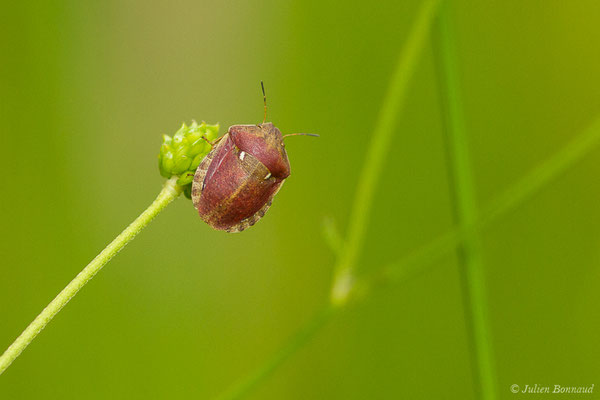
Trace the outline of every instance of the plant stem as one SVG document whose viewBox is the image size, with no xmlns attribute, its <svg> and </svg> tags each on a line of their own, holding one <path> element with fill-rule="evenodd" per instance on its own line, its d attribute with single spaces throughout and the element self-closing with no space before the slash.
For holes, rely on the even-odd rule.
<svg viewBox="0 0 600 400">
<path fill-rule="evenodd" d="M 476 228 L 481 230 L 488 227 L 501 217 L 516 209 L 557 177 L 600 146 L 600 116 L 597 116 L 585 130 L 548 159 L 538 165 L 504 191 L 482 210 L 472 227 L 456 227 L 429 242 L 395 262 L 384 267 L 375 274 L 361 288 L 364 296 L 380 285 L 401 283 L 426 271 L 427 267 L 432 267 L 435 261 L 452 251 L 465 240 L 465 231 Z M 336 313 L 346 308 L 328 306 L 319 312 L 278 351 L 257 369 L 237 383 L 219 397 L 218 400 L 238 399 L 249 393 L 251 389 L 270 375 L 294 353 L 302 348 Z"/>
<path fill-rule="evenodd" d="M 249 394 L 254 387 L 264 379 L 270 375 L 286 360 L 293 354 L 305 345 L 323 326 L 329 322 L 332 318 L 340 309 L 333 306 L 327 306 L 319 312 L 287 341 L 284 346 L 280 349 L 268 359 L 257 369 L 233 386 L 228 390 L 217 397 L 215 400 L 234 400 Z"/>
<path fill-rule="evenodd" d="M 143 212 L 100 253 L 56 296 L 9 347 L 0 358 L 0 373 L 1 375 L 52 319 L 79 291 L 86 283 L 90 281 L 103 266 L 107 263 L 124 247 L 170 203 L 181 194 L 182 188 L 175 183 L 177 178 L 171 178 L 166 183 L 154 202 Z"/>
<path fill-rule="evenodd" d="M 513 211 L 574 165 L 600 146 L 600 116 L 597 116 L 593 122 L 583 131 L 556 153 L 529 171 L 520 179 L 505 190 L 481 210 L 478 218 L 472 226 L 457 226 L 383 268 L 375 273 L 363 289 L 364 292 L 371 291 L 376 286 L 383 285 L 396 284 L 416 275 L 425 272 L 427 266 L 431 266 L 434 262 L 457 248 L 466 238 L 468 231 L 475 229 L 482 231 L 488 228 L 500 218 Z"/>
<path fill-rule="evenodd" d="M 465 309 L 465 316 L 468 333 L 471 339 L 469 343 L 476 389 L 476 397 L 485 400 L 495 400 L 495 377 L 492 344 L 489 322 L 484 267 L 480 231 L 474 226 L 479 217 L 479 213 L 475 193 L 475 186 L 471 171 L 468 139 L 463 114 L 462 97 L 460 91 L 458 64 L 455 47 L 455 35 L 451 25 L 450 2 L 446 1 L 441 7 L 436 25 L 434 46 L 437 59 L 440 95 L 445 123 L 445 134 L 451 186 L 455 221 L 463 230 L 463 241 L 458 250 Z"/>
<path fill-rule="evenodd" d="M 391 142 L 396 124 L 404 105 L 408 90 L 408 86 L 421 53 L 426 44 L 433 18 L 437 8 L 438 0 L 429 0 L 422 3 L 419 13 L 402 50 L 374 129 L 370 144 L 359 179 L 349 220 L 348 235 L 336 266 L 331 297 L 332 304 L 342 305 L 347 301 L 355 282 L 354 269 L 361 251 L 374 194 Z"/>
<path fill-rule="evenodd" d="M 243 397 L 259 383 L 270 375 L 294 353 L 304 346 L 333 316 L 346 307 L 355 284 L 354 269 L 360 253 L 374 193 L 390 144 L 396 123 L 404 104 L 409 82 L 427 38 L 439 0 L 427 0 L 422 4 L 417 18 L 411 29 L 409 36 L 401 52 L 390 83 L 390 88 L 385 98 L 373 133 L 356 192 L 350 217 L 350 223 L 347 240 L 341 240 L 330 220 L 326 228 L 326 237 L 335 251 L 339 251 L 333 279 L 330 302 L 278 351 L 253 372 L 217 398 L 219 400 L 231 400 Z"/>
</svg>

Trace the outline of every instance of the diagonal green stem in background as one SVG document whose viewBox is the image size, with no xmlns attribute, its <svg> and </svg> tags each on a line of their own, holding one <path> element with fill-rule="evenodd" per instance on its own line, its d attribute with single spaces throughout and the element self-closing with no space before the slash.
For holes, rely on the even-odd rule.
<svg viewBox="0 0 600 400">
<path fill-rule="evenodd" d="M 590 153 L 593 150 L 600 146 L 600 116 L 596 116 L 594 120 L 587 126 L 585 130 L 564 146 L 554 155 L 540 164 L 529 172 L 522 178 L 493 200 L 484 210 L 481 214 L 479 222 L 480 226 L 484 226 L 492 222 L 497 219 L 508 211 L 514 209 L 525 200 L 534 194 L 570 167 Z"/>
<path fill-rule="evenodd" d="M 391 80 L 389 88 L 378 117 L 359 179 L 351 213 L 347 239 L 343 240 L 337 236 L 337 232 L 330 221 L 327 226 L 328 238 L 335 251 L 339 250 L 337 263 L 334 272 L 330 303 L 280 349 L 255 371 L 234 385 L 217 399 L 227 400 L 240 398 L 247 394 L 257 385 L 269 376 L 291 355 L 306 344 L 348 301 L 354 285 L 354 269 L 361 250 L 375 190 L 391 142 L 394 129 L 404 104 L 409 83 L 420 55 L 426 43 L 439 0 L 428 0 L 423 2 L 416 20 L 401 52 Z"/>
<path fill-rule="evenodd" d="M 431 264 L 444 255 L 455 249 L 465 238 L 469 230 L 476 230 L 481 231 L 488 227 L 501 217 L 515 209 L 584 157 L 600 146 L 600 116 L 597 116 L 587 128 L 555 154 L 534 168 L 490 202 L 479 214 L 478 218 L 472 226 L 457 227 L 440 236 L 401 259 L 384 267 L 380 272 L 373 276 L 372 281 L 369 286 L 374 286 L 379 283 L 396 282 L 402 281 L 407 277 L 422 272 L 426 266 Z"/>
<path fill-rule="evenodd" d="M 44 328 L 79 291 L 86 284 L 90 281 L 103 266 L 107 263 L 124 247 L 169 204 L 181 194 L 182 188 L 175 183 L 177 178 L 173 178 L 166 182 L 162 190 L 152 204 L 141 214 L 98 255 L 52 300 L 0 357 L 0 375 L 4 372 L 10 365 Z"/>
<path fill-rule="evenodd" d="M 218 396 L 215 400 L 231 400 L 240 398 L 249 393 L 257 384 L 270 375 L 293 354 L 300 349 L 325 325 L 329 322 L 338 309 L 328 305 L 319 312 L 298 331 L 271 357 L 258 368 L 235 385 L 225 392 Z"/>
<path fill-rule="evenodd" d="M 480 232 L 473 226 L 478 217 L 478 210 L 475 192 L 475 186 L 471 171 L 471 166 L 459 79 L 458 62 L 455 47 L 455 39 L 450 12 L 450 0 L 440 6 L 434 37 L 434 48 L 437 60 L 436 66 L 439 78 L 438 84 L 444 122 L 446 151 L 449 164 L 448 169 L 454 218 L 460 227 L 471 226 L 473 229 L 463 230 L 462 242 L 458 249 L 465 315 L 475 386 L 476 397 L 485 400 L 495 400 L 496 383 L 486 289 L 485 273 Z"/>
<path fill-rule="evenodd" d="M 522 178 L 507 189 L 483 209 L 473 227 L 482 230 L 526 201 L 550 182 L 600 145 L 600 115 L 580 134 L 554 155 L 531 170 Z M 384 267 L 376 274 L 359 286 L 358 291 L 365 297 L 374 289 L 379 286 L 392 283 L 397 284 L 405 281 L 433 267 L 435 261 L 452 251 L 463 241 L 465 231 L 472 227 L 457 227 L 434 239 L 399 260 Z M 319 312 L 278 351 L 256 370 L 234 385 L 218 399 L 229 400 L 241 398 L 250 392 L 254 387 L 267 378 L 294 353 L 311 340 L 314 336 L 341 308 L 327 306 Z"/>
<path fill-rule="evenodd" d="M 334 278 L 331 295 L 332 304 L 342 305 L 347 301 L 354 285 L 354 270 L 362 249 L 367 223 L 369 218 L 375 190 L 390 146 L 396 124 L 405 102 L 408 86 L 421 53 L 426 43 L 438 3 L 438 0 L 426 0 L 421 6 L 419 13 L 403 48 L 396 66 L 385 98 L 371 138 L 370 143 L 359 179 L 349 220 L 347 239 L 344 244 L 334 271 Z"/>
</svg>

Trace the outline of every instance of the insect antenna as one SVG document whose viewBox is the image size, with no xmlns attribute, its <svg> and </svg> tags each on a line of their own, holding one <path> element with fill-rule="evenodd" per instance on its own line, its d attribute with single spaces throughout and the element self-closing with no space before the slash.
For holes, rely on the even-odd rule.
<svg viewBox="0 0 600 400">
<path fill-rule="evenodd" d="M 285 138 L 289 136 L 301 136 L 299 135 L 306 136 L 319 137 L 321 136 L 317 134 L 307 133 L 293 133 L 289 134 L 283 135 L 283 138 Z"/>
<path fill-rule="evenodd" d="M 267 107 L 265 90 L 263 81 L 261 79 L 261 86 L 263 95 L 264 107 L 264 114 L 263 125 L 266 121 L 267 111 Z"/>
</svg>

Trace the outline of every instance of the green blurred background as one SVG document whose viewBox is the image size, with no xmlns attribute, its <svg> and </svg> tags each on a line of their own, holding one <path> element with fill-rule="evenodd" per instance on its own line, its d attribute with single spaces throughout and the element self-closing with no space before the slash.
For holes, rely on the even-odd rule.
<svg viewBox="0 0 600 400">
<path fill-rule="evenodd" d="M 154 199 L 162 184 L 156 160 L 162 133 L 173 134 L 182 122 L 194 119 L 221 123 L 223 133 L 232 124 L 262 121 L 261 79 L 266 83 L 270 118 L 284 132 L 317 132 L 321 139 L 293 138 L 286 142 L 293 172 L 264 219 L 248 231 L 233 236 L 212 230 L 199 219 L 189 200 L 179 198 L 112 262 L 67 306 L 0 379 L 0 399 L 98 399 L 211 398 L 257 367 L 328 302 L 334 259 L 321 234 L 323 218 L 332 216 L 343 230 L 347 226 L 352 200 L 370 137 L 399 53 L 419 9 L 420 1 L 187 1 L 165 2 L 119 1 L 6 2 L 0 27 L 0 121 L 2 160 L 0 255 L 0 352 L 4 349 L 71 278 Z M 596 1 L 471 1 L 451 2 L 469 147 L 478 203 L 483 206 L 582 132 L 600 112 L 600 4 Z M 600 278 L 599 150 L 594 150 L 534 195 L 487 228 L 481 238 L 499 399 L 515 399 L 509 385 L 599 386 Z M 415 279 L 372 292 L 366 300 L 343 312 L 250 394 L 250 399 L 476 399 L 470 338 L 456 253 L 451 253 Z M 429 41 L 417 66 L 377 191 L 360 265 L 371 270 L 395 260 L 450 229 L 454 224 L 434 49 Z M 561 395 L 560 398 L 598 398 L 594 395 Z"/>
</svg>

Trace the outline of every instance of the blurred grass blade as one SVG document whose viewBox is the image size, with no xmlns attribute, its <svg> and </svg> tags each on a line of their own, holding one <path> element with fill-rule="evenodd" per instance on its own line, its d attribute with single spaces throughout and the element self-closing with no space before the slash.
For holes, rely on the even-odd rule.
<svg viewBox="0 0 600 400">
<path fill-rule="evenodd" d="M 500 217 L 513 210 L 578 161 L 600 145 L 600 116 L 598 116 L 587 129 L 554 155 L 534 168 L 490 203 L 480 214 L 480 218 L 476 221 L 474 227 L 483 229 Z M 438 237 L 399 260 L 384 267 L 365 284 L 364 290 L 371 290 L 382 284 L 399 283 L 425 272 L 429 268 L 433 268 L 435 262 L 456 248 L 463 239 L 465 231 L 471 228 L 467 227 L 463 229 L 456 228 Z M 283 347 L 260 367 L 220 396 L 218 400 L 228 400 L 241 398 L 271 374 L 286 360 L 312 338 L 339 309 L 328 307 L 319 313 Z"/>
<path fill-rule="evenodd" d="M 554 155 L 534 168 L 507 189 L 481 211 L 479 218 L 472 227 L 455 228 L 426 244 L 397 261 L 386 266 L 371 279 L 371 288 L 380 284 L 403 281 L 407 278 L 422 272 L 440 258 L 456 248 L 464 239 L 466 231 L 474 228 L 482 230 L 488 227 L 499 218 L 505 215 L 516 208 L 580 160 L 589 154 L 600 146 L 600 114 L 594 121 L 581 133 Z"/>
<path fill-rule="evenodd" d="M 444 120 L 445 146 L 449 166 L 448 170 L 453 208 L 454 220 L 460 226 L 473 226 L 478 217 L 474 180 L 472 176 L 467 133 L 464 120 L 462 98 L 460 90 L 458 63 L 455 47 L 455 39 L 450 12 L 450 0 L 441 5 L 434 36 L 434 47 L 436 58 L 436 64 L 439 80 L 438 86 L 440 95 L 441 109 Z M 463 241 L 459 246 L 457 255 L 459 261 L 466 323 L 475 387 L 476 397 L 486 400 L 495 400 L 496 382 L 486 291 L 486 283 L 481 241 L 478 229 L 474 227 L 464 231 Z"/>
<path fill-rule="evenodd" d="M 349 221 L 347 238 L 343 251 L 335 268 L 335 273 L 331 297 L 333 304 L 344 304 L 353 286 L 353 270 L 361 253 L 366 228 L 369 217 L 374 194 L 391 142 L 396 124 L 405 102 L 409 83 L 423 48 L 427 42 L 438 1 L 430 0 L 422 3 L 419 13 L 403 48 L 393 75 L 371 138 L 361 173 L 359 177 Z"/>
<path fill-rule="evenodd" d="M 584 157 L 600 145 L 600 116 L 597 116 L 595 120 L 579 135 L 567 144 L 553 156 L 542 163 L 492 201 L 482 215 L 481 225 L 486 225 L 495 220 L 509 211 L 515 208 L 525 200 L 537 192 L 571 166 Z"/>
<path fill-rule="evenodd" d="M 224 393 L 218 396 L 215 400 L 231 400 L 240 398 L 246 395 L 259 383 L 271 374 L 286 360 L 293 354 L 305 345 L 332 317 L 335 313 L 337 309 L 331 307 L 327 307 L 318 313 L 306 324 L 280 349 L 269 359 L 258 368 Z"/>
<path fill-rule="evenodd" d="M 344 245 L 344 241 L 340 234 L 337 224 L 333 217 L 326 217 L 323 221 L 322 227 L 323 231 L 323 236 L 326 242 L 335 255 L 339 256 L 342 250 Z"/>
<path fill-rule="evenodd" d="M 375 188 L 391 141 L 393 130 L 405 100 L 408 84 L 430 31 L 438 0 L 424 1 L 401 53 L 378 119 L 364 165 L 359 179 L 350 219 L 348 238 L 345 243 L 340 237 L 339 242 L 343 245 L 338 264 L 336 265 L 332 293 L 332 304 L 320 312 L 281 349 L 255 371 L 218 398 L 220 400 L 227 400 L 241 398 L 278 368 L 287 358 L 307 343 L 322 326 L 341 308 L 337 307 L 345 304 L 351 287 L 346 285 L 345 275 L 352 272 L 361 248 Z"/>
</svg>

